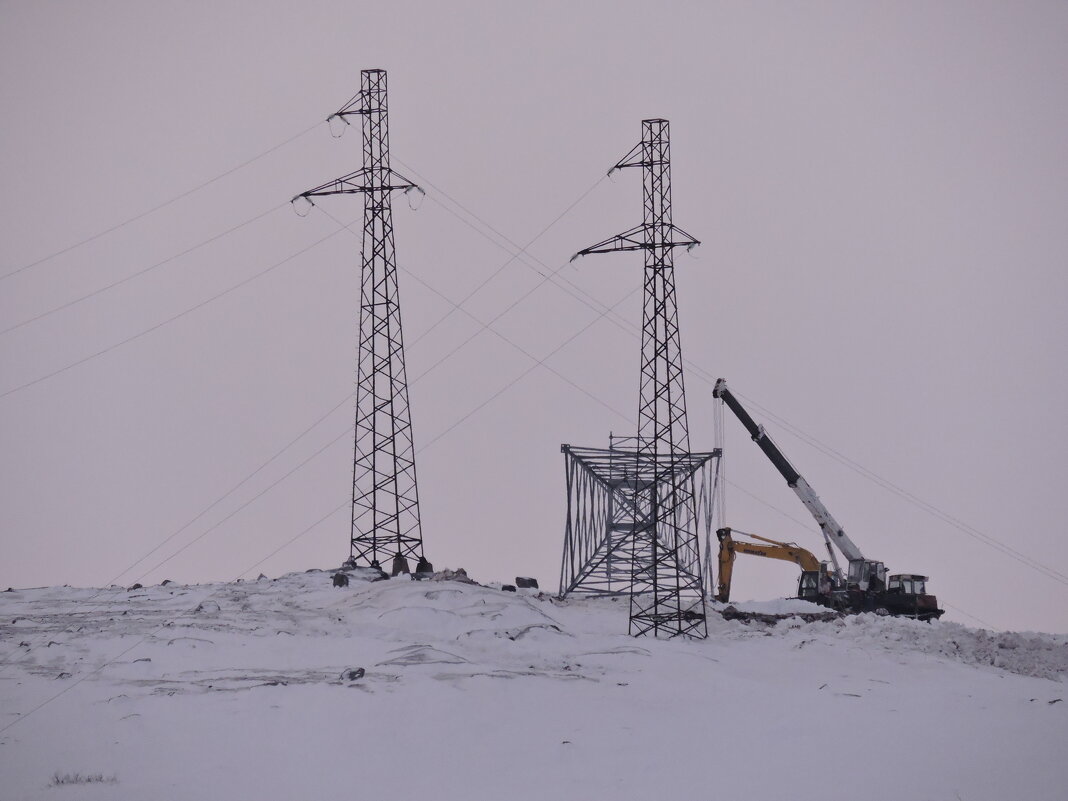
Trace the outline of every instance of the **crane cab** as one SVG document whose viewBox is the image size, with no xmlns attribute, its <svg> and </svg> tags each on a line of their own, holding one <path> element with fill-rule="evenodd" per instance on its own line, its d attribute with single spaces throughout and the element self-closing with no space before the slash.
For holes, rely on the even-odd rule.
<svg viewBox="0 0 1068 801">
<path fill-rule="evenodd" d="M 855 587 L 863 592 L 879 592 L 887 588 L 886 566 L 881 562 L 859 559 L 849 561 L 847 580 L 847 586 L 851 588 Z"/>
</svg>

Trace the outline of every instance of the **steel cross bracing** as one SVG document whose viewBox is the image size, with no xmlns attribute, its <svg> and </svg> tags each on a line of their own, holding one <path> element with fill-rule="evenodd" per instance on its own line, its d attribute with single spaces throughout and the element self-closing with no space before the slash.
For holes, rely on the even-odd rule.
<svg viewBox="0 0 1068 801">
<path fill-rule="evenodd" d="M 363 168 L 301 194 L 303 198 L 340 194 L 363 193 L 364 199 L 356 405 L 350 556 L 352 563 L 380 566 L 385 559 L 392 559 L 392 573 L 409 572 L 408 558 L 418 559 L 417 570 L 429 570 L 423 551 L 411 417 L 406 376 L 391 205 L 391 191 L 419 189 L 416 185 L 391 169 L 389 155 L 386 71 L 374 69 L 361 71 L 362 90 L 331 118 L 362 117 Z"/>
<path fill-rule="evenodd" d="M 642 458 L 637 451 L 616 447 L 614 443 L 609 449 L 586 448 L 563 445 L 567 491 L 567 515 L 559 595 L 579 594 L 594 595 L 630 595 L 632 582 L 634 510 L 649 494 L 647 490 L 655 480 L 656 465 Z M 688 483 L 697 499 L 695 529 L 711 536 L 716 470 L 721 451 L 717 449 L 711 452 L 686 454 L 678 460 L 678 483 Z M 691 545 L 678 551 L 681 569 L 688 577 L 701 578 L 699 556 Z M 671 543 L 664 542 L 663 546 L 670 549 Z"/>
<path fill-rule="evenodd" d="M 642 250 L 645 255 L 641 374 L 636 457 L 649 476 L 636 484 L 628 499 L 630 507 L 627 538 L 630 549 L 630 633 L 635 634 L 706 636 L 704 595 L 698 544 L 696 501 L 692 481 L 684 468 L 690 455 L 682 361 L 673 267 L 673 248 L 699 245 L 698 241 L 672 223 L 669 122 L 661 118 L 642 121 L 642 141 L 612 168 L 642 167 L 644 219 L 642 225 L 578 252 L 575 257 L 595 253 Z"/>
</svg>

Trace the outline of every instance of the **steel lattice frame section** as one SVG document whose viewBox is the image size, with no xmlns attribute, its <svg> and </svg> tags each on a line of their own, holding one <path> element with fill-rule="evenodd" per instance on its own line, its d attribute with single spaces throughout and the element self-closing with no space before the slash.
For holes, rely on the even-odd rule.
<svg viewBox="0 0 1068 801">
<path fill-rule="evenodd" d="M 643 168 L 643 224 L 581 251 L 575 255 L 640 250 L 645 254 L 641 374 L 636 457 L 642 475 L 630 495 L 630 634 L 707 637 L 704 585 L 701 576 L 695 493 L 685 467 L 690 456 L 682 359 L 674 279 L 673 250 L 680 246 L 691 248 L 700 242 L 672 224 L 671 206 L 670 139 L 667 119 L 642 120 L 642 140 L 611 171 L 628 167 Z"/>
<path fill-rule="evenodd" d="M 430 570 L 424 556 L 418 498 L 414 444 L 406 376 L 390 193 L 419 187 L 390 168 L 387 107 L 387 79 L 385 70 L 374 69 L 361 71 L 361 91 L 332 117 L 348 123 L 348 117 L 362 117 L 363 168 L 297 196 L 305 198 L 338 194 L 363 193 L 364 201 L 351 531 L 350 562 L 378 567 L 386 557 L 393 560 L 392 573 L 408 572 L 408 557 L 418 558 L 417 570 Z"/>
<path fill-rule="evenodd" d="M 568 502 L 564 551 L 561 565 L 560 596 L 579 594 L 599 596 L 629 595 L 631 591 L 635 493 L 653 483 L 656 465 L 642 460 L 637 451 L 618 448 L 614 444 L 608 449 L 583 448 L 563 445 Z M 695 528 L 705 534 L 706 547 L 711 535 L 720 449 L 711 452 L 687 454 L 679 460 L 679 482 L 688 482 L 697 501 Z M 698 555 L 690 549 L 680 560 L 682 570 L 690 577 L 700 578 Z"/>
</svg>

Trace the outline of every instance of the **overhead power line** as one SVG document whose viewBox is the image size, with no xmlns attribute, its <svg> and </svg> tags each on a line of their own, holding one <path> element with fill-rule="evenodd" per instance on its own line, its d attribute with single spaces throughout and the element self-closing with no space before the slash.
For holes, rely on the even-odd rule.
<svg viewBox="0 0 1068 801">
<path fill-rule="evenodd" d="M 746 396 L 736 393 L 777 423 L 787 432 L 887 491 L 897 496 L 987 546 L 995 549 L 1012 559 L 1057 581 L 1068 586 L 1068 576 L 1052 567 L 1036 560 L 1024 553 L 964 522 L 942 509 L 879 475 L 808 434 Z"/>
<path fill-rule="evenodd" d="M 599 185 L 600 181 L 597 182 L 581 196 L 578 200 L 573 203 L 560 215 L 541 232 L 537 237 L 525 246 L 520 246 L 513 242 L 507 237 L 499 232 L 483 219 L 472 213 L 464 206 L 442 190 L 432 184 L 428 181 L 426 181 L 427 185 L 433 188 L 443 196 L 447 198 L 455 204 L 460 208 L 463 209 L 478 221 L 489 230 L 493 232 L 502 241 L 508 243 L 509 247 L 502 245 L 500 241 L 497 241 L 488 236 L 485 232 L 479 230 L 468 222 L 463 220 L 462 218 L 442 203 L 435 201 L 440 206 L 454 216 L 455 216 L 466 224 L 482 236 L 488 239 L 495 244 L 502 248 L 511 253 L 510 258 L 481 285 L 483 285 L 497 275 L 506 267 L 514 261 L 518 259 L 526 266 L 530 269 L 534 270 L 545 280 L 550 280 L 558 276 L 556 275 L 562 267 L 555 270 L 553 270 L 546 265 L 541 260 L 534 256 L 530 254 L 526 253 L 526 249 L 529 248 L 532 243 L 553 225 L 569 211 L 580 201 L 587 195 L 595 189 L 597 185 Z M 622 318 L 618 318 L 614 311 L 614 307 L 606 307 L 598 300 L 580 288 L 576 286 L 565 278 L 564 281 L 569 284 L 574 288 L 574 292 L 567 289 L 561 286 L 556 281 L 552 281 L 556 286 L 578 300 L 596 311 L 597 311 L 600 306 L 601 311 L 598 317 L 592 322 L 595 322 L 606 317 L 613 321 L 618 326 L 622 327 L 627 325 L 629 322 Z M 531 372 L 534 369 L 539 365 L 536 362 L 531 368 L 522 374 L 511 381 L 504 387 L 499 390 L 492 396 L 488 399 L 484 401 L 477 407 L 467 414 L 464 417 L 457 421 L 445 431 L 444 431 L 432 440 L 428 445 L 435 441 L 446 434 L 458 425 L 462 424 L 465 420 L 470 418 L 475 413 L 492 401 L 494 399 L 502 394 L 509 388 Z M 215 296 L 192 308 L 188 310 L 182 314 L 168 320 L 158 325 L 139 334 L 134 337 L 117 344 L 108 349 L 106 349 L 97 354 L 95 354 L 82 361 L 88 361 L 88 359 L 93 358 L 97 355 L 101 355 L 106 352 L 110 350 L 120 346 L 120 345 L 144 335 L 145 334 L 152 330 L 166 324 L 171 321 L 198 308 L 227 293 L 232 291 L 247 282 L 249 281 L 245 281 L 238 285 L 232 287 L 219 295 Z M 692 366 L 696 368 L 695 371 L 703 380 L 714 380 L 711 376 L 698 365 L 694 364 L 689 360 L 687 360 L 687 364 Z M 310 246 L 299 252 L 289 258 L 294 258 L 298 255 L 303 252 L 333 236 L 340 232 L 340 228 L 338 231 L 335 231 L 323 238 L 314 243 Z M 455 311 L 459 309 L 462 304 L 471 297 L 475 293 L 469 293 L 469 295 L 467 296 L 458 303 L 454 303 L 451 301 L 447 301 L 454 307 L 450 310 L 449 314 L 455 313 Z M 536 261 L 550 273 L 547 274 L 542 272 L 526 262 L 525 258 L 530 258 Z M 764 407 L 747 398 L 753 405 L 758 407 L 771 416 L 785 423 L 781 418 L 779 418 Z M 0 395 L 2 397 L 13 392 L 18 391 L 18 389 L 23 388 L 38 382 L 36 381 L 31 382 L 23 387 L 13 389 Z M 528 293 L 525 295 L 518 301 L 510 306 L 509 305 L 509 309 L 513 308 L 519 302 L 520 302 L 532 293 Z M 263 273 L 257 274 L 257 276 L 253 276 L 253 278 L 257 277 L 262 274 L 286 262 L 283 261 L 273 266 Z M 995 540 L 992 545 L 990 542 L 985 543 L 992 546 L 990 547 L 997 547 L 997 545 L 1003 545 Z M 813 441 L 808 443 L 816 447 L 818 447 L 817 443 L 819 442 L 812 438 Z M 584 296 L 592 301 L 592 303 L 577 295 L 576 292 L 577 292 Z M 574 337 L 561 345 L 561 348 L 572 340 L 580 334 L 576 334 Z M 839 460 L 846 460 L 851 461 L 846 457 L 842 456 L 838 453 Z M 488 326 L 488 325 L 480 322 L 479 324 L 484 327 L 480 330 L 485 330 Z M 857 465 L 854 469 L 864 470 L 861 466 Z M 1017 553 L 1018 554 L 1025 559 L 1030 558 L 1025 555 Z M 43 380 L 46 378 L 51 377 L 51 375 L 38 379 L 38 381 Z M 65 367 L 64 370 L 77 365 L 79 363 L 73 365 L 69 365 L 66 369 Z M 1027 566 L 1035 568 L 1035 565 L 1033 564 L 1027 564 Z M 463 347 L 469 339 L 463 343 L 458 347 Z M 491 323 L 497 319 L 500 319 L 498 314 Z M 550 354 L 544 358 L 549 358 L 554 354 Z M 979 536 L 983 536 L 981 532 L 977 532 Z M 1054 573 L 1058 573 L 1058 575 L 1062 575 L 1057 571 L 1053 571 Z M 412 172 L 418 175 L 420 175 L 413 170 Z M 429 331 L 424 333 L 424 337 L 429 332 Z M 64 371 L 62 370 L 55 373 L 62 372 Z M 902 493 L 907 491 L 901 490 Z M 959 525 L 967 525 L 962 523 Z M 799 429 L 794 429 L 799 432 Z M 955 522 L 960 523 L 960 520 Z M 218 500 L 221 501 L 222 497 Z M 432 291 L 437 291 L 432 289 L 431 287 Z M 247 477 L 251 479 L 251 476 Z M 241 482 L 242 485 L 245 482 Z M 453 351 L 460 349 L 458 348 Z M 233 488 L 236 490 L 237 487 Z M 342 403 L 345 401 L 343 399 Z M 838 452 L 833 452 L 836 454 Z M 855 465 L 857 463 L 852 463 Z M 274 209 L 269 210 L 273 211 Z M 256 471 L 257 473 L 259 469 Z M 289 259 L 285 260 L 288 261 Z M 778 507 L 771 507 L 774 508 Z"/>
<path fill-rule="evenodd" d="M 106 581 L 104 585 L 88 598 L 80 603 L 84 606 L 90 604 L 98 597 L 113 588 L 114 583 L 169 543 L 245 485 L 280 457 L 300 440 L 317 427 L 353 397 L 354 393 L 349 393 L 346 397 L 332 407 L 285 444 L 269 458 L 228 490 L 205 507 L 193 517 L 125 568 Z M 167 563 L 185 548 L 183 547 L 155 565 L 152 570 L 157 569 Z M 102 607 L 113 599 L 109 598 L 93 605 L 88 611 Z M 308 458 L 284 476 L 283 480 L 310 461 Z M 235 511 L 240 511 L 265 493 L 261 493 Z M 136 581 L 143 581 L 151 571 L 145 571 Z M 0 662 L 0 669 L 10 665 L 10 661 Z M 225 520 L 216 524 L 212 530 L 217 529 Z M 125 588 L 120 586 L 119 591 L 126 592 Z M 270 489 L 277 485 L 280 481 L 271 485 Z"/>
<path fill-rule="evenodd" d="M 476 407 L 453 423 L 447 428 L 421 447 L 420 451 L 424 450 L 432 445 L 471 417 L 502 394 L 521 380 L 540 365 L 544 365 L 544 362 L 553 356 L 553 355 L 580 336 L 596 323 L 607 316 L 614 315 L 614 311 L 616 307 L 633 294 L 633 291 L 616 303 L 611 306 L 606 306 L 595 300 L 599 305 L 603 306 L 603 310 L 600 311 L 597 317 L 590 321 L 581 329 L 574 334 L 564 342 L 559 345 L 551 352 L 541 359 L 534 357 L 518 346 L 517 347 L 526 355 L 535 361 L 528 370 L 513 379 L 500 389 L 488 398 L 483 401 Z M 39 704 L 28 712 L 6 726 L 1 731 L 5 731 L 28 717 L 37 711 L 72 689 L 86 679 L 92 677 L 130 652 L 140 645 L 153 635 L 173 621 L 168 621 L 155 629 L 154 631 L 146 635 L 117 655 L 93 670 L 89 673 L 81 677 L 71 684 L 67 686 L 62 690 Z M 349 395 L 338 404 L 332 408 L 329 412 L 307 428 L 299 435 L 263 464 L 229 491 L 208 507 L 188 524 L 174 533 L 158 546 L 143 557 L 128 568 L 124 573 L 140 562 L 145 558 L 164 544 L 198 519 L 205 513 L 227 497 L 235 491 L 275 459 L 279 456 L 293 444 L 320 423 L 327 416 L 332 413 L 352 396 Z M 217 528 L 260 497 L 261 497 L 291 475 L 297 471 L 337 441 L 352 429 L 347 429 L 346 431 L 328 443 L 288 472 L 281 478 L 276 481 L 233 512 L 225 518 L 203 533 L 198 537 L 185 545 L 179 550 L 163 561 L 167 561 L 197 542 Z M 276 548 L 269 554 L 261 559 L 253 565 L 239 573 L 236 578 L 240 578 L 254 570 L 282 550 L 295 542 L 313 530 L 319 525 L 348 506 L 347 501 L 339 505 L 317 520 L 307 528 Z M 255 278 L 294 258 L 309 249 L 339 233 L 339 229 L 321 239 L 304 249 L 282 261 L 276 264 L 264 271 L 220 294 L 203 302 L 192 309 L 186 311 L 176 317 L 159 324 L 153 328 L 146 331 L 130 339 L 109 348 L 108 350 L 113 349 L 121 344 L 125 344 L 126 341 L 131 341 L 136 338 L 169 322 L 195 309 L 200 307 L 225 294 L 241 286 Z M 451 301 L 439 292 L 423 282 L 430 289 L 442 297 L 454 307 L 450 314 L 457 310 L 461 310 L 462 304 L 468 300 L 473 294 L 472 292 L 458 303 Z M 487 281 L 494 277 L 509 264 L 515 259 L 521 256 L 530 243 L 517 251 L 514 256 L 493 274 Z M 474 319 L 485 329 L 490 327 L 493 321 L 496 321 L 501 315 L 494 317 L 491 323 L 483 323 L 472 315 L 469 315 Z M 542 274 L 546 281 L 552 279 L 562 267 L 551 271 L 549 275 Z M 509 240 L 479 218 L 476 218 L 504 240 L 510 242 Z M 530 291 L 525 295 L 506 309 L 505 313 L 531 294 Z M 796 519 L 774 506 L 767 504 L 781 513 L 800 524 Z M 200 603 L 215 594 L 219 592 L 221 588 L 217 588 L 208 594 Z M 185 615 L 190 613 L 191 609 L 174 618 L 176 620 Z M 18 387 L 0 395 L 1 397 L 12 392 L 17 391 Z M 979 620 L 978 618 L 975 618 L 962 610 L 958 610 L 974 619 Z M 471 339 L 469 339 L 457 347 L 463 347 Z M 150 572 L 160 566 L 162 562 L 150 569 Z M 582 389 L 570 381 L 568 383 L 579 389 Z M 617 413 L 629 420 L 627 416 L 617 411 Z M 349 227 L 339 222 L 346 230 Z M 52 376 L 47 376 L 37 380 L 39 381 Z M 587 195 L 596 185 L 586 192 Z M 36 381 L 24 386 L 28 386 L 38 381 Z M 733 481 L 731 485 L 737 486 Z M 543 262 L 542 265 L 549 269 Z M 592 394 L 587 392 L 587 394 L 593 397 Z M 93 359 L 96 355 L 89 357 Z M 515 344 L 506 339 L 511 344 Z M 566 213 L 571 207 L 564 212 Z M 542 233 L 549 228 L 547 227 Z M 100 355 L 106 351 L 102 351 Z M 746 494 L 751 494 L 746 491 Z M 556 222 L 555 221 L 549 227 Z M 76 365 L 70 365 L 71 367 Z"/>
<path fill-rule="evenodd" d="M 326 419 L 354 397 L 355 392 L 350 392 L 338 402 L 295 437 L 278 450 L 268 459 L 222 495 L 217 498 L 187 522 L 122 571 L 110 579 L 106 584 L 111 584 L 129 572 L 134 568 L 190 527 L 252 479 Z M 530 247 L 586 197 L 601 183 L 602 178 L 596 182 L 558 215 L 533 238 L 527 243 L 526 247 Z M 477 288 L 455 304 L 445 298 L 453 306 L 447 314 L 452 315 L 469 300 L 477 292 Z M 472 339 L 470 338 L 455 347 L 441 359 L 436 362 L 435 366 L 445 360 L 465 346 Z M 508 266 L 516 257 L 512 256 L 509 260 L 503 263 L 482 286 Z M 414 347 L 417 342 L 429 334 L 433 326 L 415 339 L 409 347 Z M 351 228 L 351 224 L 347 226 L 339 220 L 330 216 L 338 226 Z M 416 383 L 426 375 L 429 370 L 413 379 L 412 384 Z M 498 319 L 500 314 L 480 329 L 479 333 Z M 435 440 L 454 429 L 455 425 L 438 435 Z M 505 313 L 528 295 L 524 295 L 520 300 L 508 307 Z M 445 297 L 428 285 L 426 286 L 443 298 Z M 557 350 L 565 346 L 561 345 Z"/>
<path fill-rule="evenodd" d="M 554 368 L 545 363 L 545 359 L 539 359 L 514 341 L 493 327 L 494 323 L 536 290 L 536 286 L 488 322 L 483 321 L 425 281 L 404 268 L 398 268 L 449 304 L 456 310 L 461 311 L 480 326 L 480 330 L 459 345 L 443 358 L 438 360 L 427 372 L 439 365 L 482 332 L 488 330 L 527 358 L 533 361 L 535 366 L 542 366 L 610 411 L 626 419 L 625 415 L 592 393 L 577 384 Z M 356 231 L 346 224 L 345 229 L 358 238 L 362 236 L 362 232 Z M 337 224 L 344 225 L 330 213 L 319 209 Z M 556 353 L 563 345 L 552 352 Z M 604 316 L 602 313 L 595 321 Z M 573 337 L 563 344 L 569 343 Z M 556 269 L 562 269 L 566 264 Z"/>
<path fill-rule="evenodd" d="M 152 566 L 143 571 L 138 581 L 142 581 L 149 575 L 218 529 L 248 507 L 296 473 L 347 435 L 352 432 L 354 426 L 350 425 L 281 476 L 188 542 Z M 115 576 L 108 584 L 142 562 L 203 516 L 208 511 L 234 492 L 269 464 L 298 439 L 306 434 L 343 404 L 339 404 L 310 426 L 270 459 L 185 525 L 166 538 L 130 566 Z M 111 588 L 103 588 L 79 603 L 83 606 L 87 606 L 96 598 Z M 114 600 L 109 598 L 98 602 L 87 610 L 99 609 Z M 0 669 L 15 664 L 11 659 L 0 663 Z"/>
<path fill-rule="evenodd" d="M 132 563 L 107 581 L 105 586 L 80 603 L 87 605 L 106 591 L 117 581 L 181 534 L 241 488 L 326 419 L 354 397 L 355 392 L 350 392 L 299 434 L 274 453 L 271 457 L 203 509 L 191 519 L 163 539 Z M 541 360 L 531 356 L 535 362 L 530 369 L 518 376 L 434 437 L 431 441 L 420 448 L 420 451 L 441 439 L 479 411 L 539 366 L 544 366 L 544 361 L 552 356 L 583 333 L 604 315 L 600 315 Z M 495 317 L 488 323 L 480 323 L 481 327 L 479 331 L 456 346 L 431 368 L 412 380 L 413 385 L 425 377 L 429 372 L 463 348 L 471 341 L 519 303 L 535 291 L 547 280 L 548 276 L 543 276 L 543 281 L 533 288 Z M 514 254 L 475 289 L 456 304 L 416 276 L 411 276 L 452 305 L 446 316 L 453 314 L 458 310 L 483 286 L 515 260 L 518 254 Z M 208 532 L 204 532 L 192 542 L 187 543 L 178 550 L 168 556 L 143 574 L 137 581 L 141 581 L 151 572 L 158 569 L 194 543 L 200 540 L 264 494 L 265 490 L 236 510 L 224 520 L 216 524 Z M 530 247 L 595 189 L 604 178 L 597 181 L 570 204 L 524 246 Z M 444 320 L 443 317 L 416 339 L 411 346 L 429 334 L 434 327 Z M 311 460 L 306 460 L 285 475 L 283 479 L 300 469 Z M 556 373 L 561 378 L 588 395 L 586 390 L 569 381 L 560 374 Z M 110 601 L 110 599 L 96 603 L 93 608 L 99 608 Z M 346 227 L 341 221 L 333 218 L 336 224 Z M 0 669 L 13 663 L 2 662 Z M 276 481 L 268 490 L 280 483 Z M 628 298 L 636 290 L 632 290 L 627 296 Z M 622 414 L 616 410 L 611 409 L 614 413 Z"/>
<path fill-rule="evenodd" d="M 968 524 L 930 503 L 886 480 L 815 439 L 802 433 L 794 434 L 812 446 L 846 465 L 877 485 L 957 529 L 966 535 L 1008 556 L 1021 564 L 1057 582 L 1068 586 L 1068 576 L 1056 569 L 1050 567 Z M 528 258 L 552 273 L 548 280 L 571 297 L 594 310 L 604 309 L 603 303 L 563 276 L 558 276 L 538 257 L 523 251 L 514 241 L 427 179 L 417 170 L 408 165 L 403 165 L 407 171 L 414 175 L 426 186 L 441 194 L 491 232 L 493 236 L 468 223 L 471 228 L 489 241 L 507 252 L 513 252 L 520 263 L 543 277 L 545 273 L 528 262 Z M 604 314 L 608 320 L 635 338 L 641 337 L 638 325 L 609 310 Z M 684 364 L 700 379 L 713 386 L 717 377 L 691 359 L 684 359 Z M 783 420 L 747 397 L 745 398 L 770 416 Z M 458 218 L 457 213 L 439 203 Z"/>
<path fill-rule="evenodd" d="M 325 123 L 320 121 L 277 144 L 217 175 L 165 201 L 90 236 L 19 267 L 0 276 L 0 282 L 94 241 L 106 235 L 149 216 L 201 190 L 263 158 L 311 132 Z"/>
<path fill-rule="evenodd" d="M 350 393 L 289 441 L 264 462 L 203 509 L 196 515 L 130 565 L 107 582 L 109 585 L 128 573 L 202 518 L 209 512 L 232 495 L 279 458 L 294 445 L 352 399 L 355 393 Z M 176 552 L 149 570 L 144 571 L 142 578 L 148 575 L 151 571 L 160 567 L 179 553 Z M 305 464 L 311 460 L 307 460 L 298 465 L 298 469 Z M 290 476 L 295 471 L 290 471 L 283 478 Z M 344 432 L 339 437 L 351 431 L 351 427 Z M 249 504 L 245 503 L 238 511 Z M 269 489 L 280 482 L 275 482 Z M 264 493 L 259 493 L 254 500 Z"/>
<path fill-rule="evenodd" d="M 425 337 L 448 319 L 458 310 L 509 266 L 523 255 L 534 244 L 539 240 L 553 227 L 596 189 L 608 176 L 602 176 L 523 246 L 515 252 L 493 272 L 470 291 L 451 309 L 414 340 L 412 344 Z M 478 233 L 480 233 L 471 223 L 459 216 L 431 196 L 432 201 Z"/>
<path fill-rule="evenodd" d="M 745 399 L 780 422 L 789 432 L 873 482 L 943 521 L 976 540 L 1061 583 L 1068 584 L 1068 575 L 1045 565 L 892 483 L 798 429 L 794 428 L 750 398 Z M 153 214 L 201 190 L 292 143 L 322 125 L 320 121 L 246 160 L 150 208 L 83 239 L 1 275 L 1 281 L 42 264 Z M 547 265 L 525 252 L 533 243 L 601 183 L 601 178 L 525 246 L 520 246 L 409 165 L 395 159 L 400 164 L 495 235 L 498 241 L 464 221 L 478 233 L 505 250 L 514 249 L 511 258 L 422 335 L 428 334 L 513 261 L 517 259 L 544 277 L 543 273 L 522 257 L 530 257 L 547 269 Z M 131 342 L 210 303 L 304 252 L 300 251 L 288 259 L 152 327 L 53 372 L 0 393 L 2 398 L 49 379 Z M 88 299 L 191 252 L 273 212 L 277 207 L 273 208 L 185 251 L 81 297 L 2 330 L 0 336 Z M 586 305 L 604 306 L 599 301 L 569 280 L 562 278 L 574 291 L 570 291 L 553 279 L 554 285 Z M 704 381 L 714 381 L 714 377 L 687 358 L 684 362 Z M 630 327 L 632 334 L 637 335 L 636 326 L 607 312 L 607 317 L 619 327 Z M 312 244 L 313 247 L 336 233 Z"/>
<path fill-rule="evenodd" d="M 353 431 L 354 426 L 350 425 L 343 431 L 324 444 L 294 467 L 204 531 L 192 540 L 186 543 L 163 560 L 144 571 L 145 577 L 213 532 L 246 508 L 290 477 Z"/>
<path fill-rule="evenodd" d="M 354 397 L 355 392 L 350 392 L 299 434 L 278 450 L 268 459 L 224 493 L 209 504 L 188 521 L 151 548 L 144 554 L 108 580 L 103 587 L 83 602 L 83 605 L 88 604 L 104 592 L 117 581 L 181 534 L 241 488 L 326 419 Z M 598 181 L 581 195 L 539 232 L 540 233 L 528 242 L 527 247 L 533 244 L 585 198 L 602 181 Z M 461 423 L 502 393 L 531 371 L 528 371 L 497 392 L 489 399 L 464 416 L 434 438 L 435 442 L 454 429 Z M 434 365 L 436 365 L 447 359 L 467 345 L 474 337 L 465 340 L 453 349 Z M 513 255 L 496 270 L 489 279 L 483 282 L 482 287 L 517 258 Z M 452 307 L 448 313 L 450 315 L 454 313 L 476 293 L 472 292 Z M 151 569 L 155 570 L 165 564 L 180 551 L 176 551 Z M 510 306 L 502 314 L 507 312 L 534 291 L 536 287 Z M 414 378 L 412 382 L 414 384 L 427 375 L 429 370 Z M 411 346 L 430 333 L 429 329 L 415 340 Z M 488 328 L 485 323 L 475 336 Z M 492 325 L 501 315 L 497 315 L 488 325 Z M 428 285 L 426 286 L 444 298 L 445 297 Z M 336 224 L 344 227 L 343 223 L 335 219 Z M 0 663 L 0 667 L 6 666 L 10 662 Z M 147 574 L 148 570 L 138 581 L 142 580 Z M 569 342 L 575 338 L 580 334 L 576 334 Z M 98 603 L 98 607 L 107 601 Z M 563 343 L 558 350 L 568 343 Z M 192 543 L 188 543 L 183 549 Z M 548 358 L 554 354 L 549 354 Z M 414 276 L 418 280 L 422 280 Z"/>
<path fill-rule="evenodd" d="M 252 217 L 161 261 L 157 262 L 93 291 L 10 326 L 0 331 L 0 336 L 14 331 L 27 325 L 74 306 L 177 260 L 207 245 L 215 242 L 255 222 L 288 205 L 287 201 L 257 214 Z"/>
<path fill-rule="evenodd" d="M 245 286 L 291 261 L 345 230 L 344 228 L 339 228 L 262 270 L 186 309 L 133 335 L 58 369 L 0 393 L 0 399 L 8 396 L 43 382 L 137 340 L 214 302 Z"/>
<path fill-rule="evenodd" d="M 534 362 L 528 369 L 511 380 L 416 450 L 417 454 L 425 451 L 471 418 L 540 366 L 549 367 L 544 363 L 600 321 L 612 307 L 592 319 L 541 359 L 527 354 Z M 339 441 L 353 430 L 350 426 L 251 498 L 189 542 L 144 572 L 146 576 L 209 535 L 257 500 L 265 495 Z M 189 522 L 171 535 L 119 575 L 126 573 L 176 536 L 248 481 L 293 444 L 309 432 L 352 397 L 351 393 L 317 420 L 267 461 Z M 250 568 L 237 575 L 240 578 L 307 534 L 321 523 L 347 506 L 347 502 L 333 509 L 310 526 L 277 548 Z M 135 644 L 79 680 L 76 684 L 112 664 L 156 632 L 152 632 Z M 565 382 L 611 409 L 608 405 L 551 368 L 547 368 Z M 39 709 L 73 687 L 71 685 L 12 723 L 13 725 Z M 633 294 L 634 290 L 619 301 L 617 306 Z M 629 421 L 629 417 L 623 413 L 613 409 L 619 415 Z M 14 663 L 8 662 L 0 666 L 5 667 Z M 91 601 L 95 595 L 83 603 Z"/>
</svg>

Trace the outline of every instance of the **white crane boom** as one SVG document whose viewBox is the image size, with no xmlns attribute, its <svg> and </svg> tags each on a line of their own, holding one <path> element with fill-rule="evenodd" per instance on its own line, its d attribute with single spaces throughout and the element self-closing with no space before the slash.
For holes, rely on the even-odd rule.
<svg viewBox="0 0 1068 801">
<path fill-rule="evenodd" d="M 850 564 L 869 562 L 822 502 L 812 487 L 797 471 L 767 434 L 762 426 L 757 424 L 727 387 L 726 380 L 719 378 L 714 389 L 714 396 L 722 400 L 735 414 L 754 440 L 791 487 L 816 521 L 822 532 L 836 572 L 841 579 L 842 572 L 835 554 L 835 547 Z M 867 574 L 861 580 L 867 585 Z"/>
</svg>

